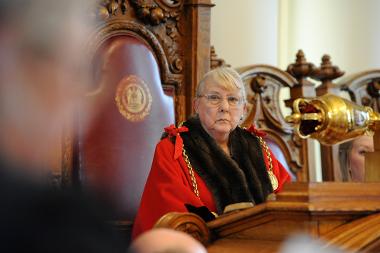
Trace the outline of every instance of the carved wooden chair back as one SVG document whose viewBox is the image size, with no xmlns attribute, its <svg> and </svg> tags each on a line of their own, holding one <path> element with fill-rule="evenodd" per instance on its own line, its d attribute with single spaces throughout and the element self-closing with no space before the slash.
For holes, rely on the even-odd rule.
<svg viewBox="0 0 380 253">
<path fill-rule="evenodd" d="M 339 83 L 343 92 L 354 102 L 360 105 L 372 107 L 375 112 L 380 112 L 380 69 L 375 69 L 373 70 L 365 71 L 352 75 L 346 77 L 342 79 Z"/>
<path fill-rule="evenodd" d="M 281 108 L 286 105 L 281 101 L 280 94 L 282 90 L 290 89 L 297 84 L 296 79 L 286 72 L 272 66 L 264 65 L 254 65 L 238 69 L 246 86 L 248 106 L 248 113 L 243 124 L 247 126 L 253 123 L 257 127 L 266 131 L 268 134 L 265 138 L 265 140 L 277 158 L 284 166 L 292 176 L 293 180 L 303 181 L 307 180 L 308 168 L 304 158 L 305 155 L 302 148 L 303 140 L 301 140 L 294 135 L 292 127 L 285 121 L 284 113 Z"/>
</svg>

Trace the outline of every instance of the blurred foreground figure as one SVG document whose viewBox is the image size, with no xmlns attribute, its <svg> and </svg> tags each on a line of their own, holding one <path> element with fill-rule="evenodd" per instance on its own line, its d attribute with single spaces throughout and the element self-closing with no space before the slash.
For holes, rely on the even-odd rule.
<svg viewBox="0 0 380 253">
<path fill-rule="evenodd" d="M 0 213 L 0 252 L 120 252 L 124 249 L 117 234 L 106 221 L 106 213 L 100 203 L 71 189 L 53 189 L 47 184 L 49 171 L 48 161 L 55 155 L 57 145 L 60 143 L 63 124 L 74 108 L 81 93 L 81 86 L 85 84 L 85 75 L 81 75 L 86 68 L 83 47 L 88 34 L 86 29 L 89 9 L 85 1 L 75 0 L 0 0 Z"/>
<path fill-rule="evenodd" d="M 150 230 L 142 234 L 137 238 L 133 242 L 128 252 L 131 253 L 206 253 L 207 251 L 202 244 L 186 233 L 173 230 L 169 229 L 159 228 Z"/>
<path fill-rule="evenodd" d="M 83 47 L 88 34 L 86 29 L 90 27 L 84 22 L 89 15 L 84 11 L 88 8 L 85 1 L 33 0 L 0 0 L 0 118 L 1 132 L 0 147 L 2 154 L 12 162 L 16 162 L 25 169 L 35 167 L 42 169 L 45 165 L 42 160 L 48 160 L 54 151 L 52 147 L 59 141 L 64 120 L 69 116 L 79 97 L 81 88 L 85 83 L 84 72 L 86 60 L 84 58 Z M 39 175 L 42 171 L 33 171 L 32 175 Z"/>
<path fill-rule="evenodd" d="M 307 235 L 303 235 L 301 234 L 299 235 L 295 235 L 288 238 L 283 245 L 280 251 L 280 253 L 293 253 L 297 252 L 310 253 L 318 253 L 322 252 L 327 253 L 344 253 L 344 251 L 342 251 L 332 246 L 328 247 L 324 246 L 326 244 L 321 241 L 314 239 Z"/>
</svg>

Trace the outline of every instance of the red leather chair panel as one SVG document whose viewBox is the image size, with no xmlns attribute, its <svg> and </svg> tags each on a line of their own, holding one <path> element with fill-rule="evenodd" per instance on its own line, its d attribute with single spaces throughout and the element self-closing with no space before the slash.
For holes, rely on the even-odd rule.
<svg viewBox="0 0 380 253">
<path fill-rule="evenodd" d="M 79 170 L 80 182 L 85 188 L 94 190 L 113 202 L 117 211 L 116 218 L 132 220 L 137 210 L 141 196 L 150 168 L 155 146 L 159 140 L 164 127 L 175 122 L 174 115 L 174 102 L 173 97 L 165 95 L 161 83 L 158 64 L 151 49 L 139 38 L 127 35 L 121 35 L 112 38 L 105 42 L 96 55 L 95 71 L 97 72 L 96 85 L 86 96 L 83 107 L 95 111 L 95 116 L 89 120 L 89 124 L 84 124 L 85 114 L 82 110 L 79 119 Z"/>
</svg>

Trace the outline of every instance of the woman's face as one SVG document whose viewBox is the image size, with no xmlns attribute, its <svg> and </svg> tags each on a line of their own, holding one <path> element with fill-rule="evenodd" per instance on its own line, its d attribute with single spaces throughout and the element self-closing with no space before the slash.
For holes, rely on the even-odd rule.
<svg viewBox="0 0 380 253">
<path fill-rule="evenodd" d="M 351 150 L 349 154 L 349 162 L 351 166 L 351 171 L 350 169 L 351 177 L 352 181 L 364 181 L 365 173 L 364 157 L 365 153 L 369 152 L 373 152 L 374 150 L 373 138 L 370 136 L 361 136 L 353 141 L 352 149 Z"/>
<path fill-rule="evenodd" d="M 240 122 L 246 106 L 238 88 L 231 90 L 227 90 L 211 79 L 205 81 L 204 88 L 200 97 L 196 98 L 194 102 L 194 108 L 200 119 L 201 124 L 208 134 L 215 139 L 221 139 L 228 138 L 229 133 L 235 129 Z M 214 100 L 217 97 L 222 98 L 220 102 L 216 104 Z M 235 105 L 231 100 L 238 99 L 240 102 Z"/>
</svg>

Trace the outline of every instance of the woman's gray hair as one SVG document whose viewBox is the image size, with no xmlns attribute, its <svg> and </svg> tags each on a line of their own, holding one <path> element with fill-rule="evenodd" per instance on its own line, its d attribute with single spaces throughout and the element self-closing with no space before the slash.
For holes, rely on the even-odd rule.
<svg viewBox="0 0 380 253">
<path fill-rule="evenodd" d="M 227 90 L 230 90 L 239 89 L 242 98 L 244 103 L 246 102 L 246 92 L 244 84 L 238 72 L 232 68 L 228 67 L 218 67 L 206 73 L 199 83 L 196 90 L 196 97 L 201 96 L 205 88 L 205 86 L 208 80 L 213 80 L 218 85 Z"/>
</svg>

